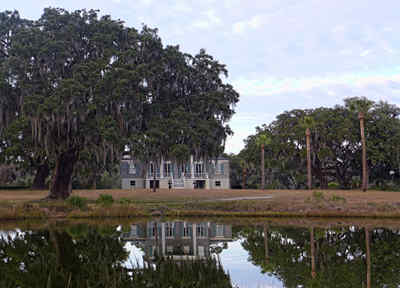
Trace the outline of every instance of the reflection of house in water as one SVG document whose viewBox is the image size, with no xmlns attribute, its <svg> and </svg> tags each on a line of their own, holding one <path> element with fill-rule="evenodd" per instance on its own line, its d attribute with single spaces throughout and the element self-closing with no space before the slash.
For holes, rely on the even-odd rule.
<svg viewBox="0 0 400 288">
<path fill-rule="evenodd" d="M 221 249 L 221 245 L 232 240 L 232 232 L 231 225 L 217 224 L 209 222 L 195 223 L 190 223 L 182 221 L 160 222 L 151 221 L 144 224 L 137 224 L 131 225 L 131 231 L 122 234 L 122 239 L 126 241 L 133 241 L 135 245 L 143 249 L 145 255 L 143 260 L 150 261 L 154 260 L 156 255 L 169 257 L 174 260 L 181 260 L 204 259 L 210 256 L 212 252 Z"/>
</svg>

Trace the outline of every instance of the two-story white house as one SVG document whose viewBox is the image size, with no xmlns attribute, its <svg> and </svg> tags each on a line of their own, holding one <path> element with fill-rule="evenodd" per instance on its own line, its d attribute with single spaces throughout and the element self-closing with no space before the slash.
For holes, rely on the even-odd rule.
<svg viewBox="0 0 400 288">
<path fill-rule="evenodd" d="M 124 155 L 120 165 L 121 185 L 122 189 L 136 189 L 153 188 L 153 184 L 158 188 L 169 189 L 230 189 L 230 174 L 229 159 L 222 157 L 210 160 L 195 160 L 192 156 L 189 161 L 183 164 L 179 164 L 173 161 L 161 159 L 161 161 L 151 162 L 146 165 L 141 161 Z"/>
</svg>

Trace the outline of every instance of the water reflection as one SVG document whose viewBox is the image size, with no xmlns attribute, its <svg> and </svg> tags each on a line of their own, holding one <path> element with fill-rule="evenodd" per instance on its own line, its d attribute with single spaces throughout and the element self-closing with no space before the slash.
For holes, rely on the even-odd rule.
<svg viewBox="0 0 400 288">
<path fill-rule="evenodd" d="M 232 241 L 232 230 L 231 225 L 218 224 L 210 222 L 191 223 L 184 221 L 174 221 L 164 222 L 150 221 L 146 223 L 136 224 L 132 224 L 129 232 L 122 233 L 121 238 L 125 241 L 133 242 L 136 246 L 141 248 L 144 252 L 143 261 L 146 263 L 150 263 L 160 257 L 166 257 L 175 261 L 190 260 L 196 260 L 205 259 L 219 254 L 222 250 L 227 248 L 227 242 Z"/>
<path fill-rule="evenodd" d="M 244 287 L 400 287 L 400 231 L 396 229 L 351 226 L 335 228 L 276 226 L 271 222 L 258 225 L 240 226 L 232 224 L 221 224 L 206 220 L 201 222 L 152 220 L 146 222 L 123 225 L 92 226 L 87 224 L 71 225 L 50 225 L 45 229 L 30 229 L 6 231 L 0 231 L 0 287 L 232 287 L 236 285 Z M 127 265 L 128 262 L 139 255 L 142 264 Z"/>
<path fill-rule="evenodd" d="M 244 228 L 239 231 L 239 235 L 244 239 L 242 245 L 250 254 L 249 260 L 255 265 L 261 267 L 263 273 L 276 277 L 282 281 L 283 287 L 398 287 L 400 283 L 400 256 L 399 251 L 400 239 L 398 230 L 380 229 L 374 229 L 359 227 L 340 228 L 335 229 L 276 227 L 260 227 Z"/>
</svg>

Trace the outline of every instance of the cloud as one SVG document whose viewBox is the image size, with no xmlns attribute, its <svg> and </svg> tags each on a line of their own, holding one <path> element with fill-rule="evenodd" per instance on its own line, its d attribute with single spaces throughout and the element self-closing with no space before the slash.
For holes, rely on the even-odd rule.
<svg viewBox="0 0 400 288">
<path fill-rule="evenodd" d="M 220 25 L 222 22 L 221 18 L 217 16 L 215 10 L 211 9 L 208 10 L 202 13 L 203 17 L 202 19 L 194 21 L 192 25 L 193 27 L 203 29 L 207 29 L 217 25 Z"/>
<path fill-rule="evenodd" d="M 394 67 L 392 71 L 384 72 L 378 72 L 378 71 L 366 73 L 367 72 L 340 74 L 333 74 L 325 76 L 300 77 L 292 78 L 266 77 L 265 78 L 259 77 L 254 79 L 244 78 L 240 78 L 233 81 L 233 85 L 240 93 L 255 96 L 273 95 L 273 94 L 294 92 L 312 90 L 310 89 L 327 87 L 339 85 L 349 85 L 359 87 L 364 87 L 371 84 L 378 85 L 385 85 L 390 82 L 400 82 L 400 70 Z"/>
<path fill-rule="evenodd" d="M 173 6 L 173 10 L 176 12 L 182 13 L 189 13 L 193 11 L 192 7 L 186 2 L 184 1 L 176 1 Z"/>
<path fill-rule="evenodd" d="M 257 29 L 263 26 L 265 22 L 265 16 L 263 15 L 256 15 L 245 21 L 239 21 L 233 24 L 232 28 L 232 32 L 235 34 L 243 34 L 248 29 Z"/>
<path fill-rule="evenodd" d="M 140 0 L 141 3 L 147 6 L 150 6 L 153 2 L 153 0 Z"/>
<path fill-rule="evenodd" d="M 362 57 L 364 57 L 371 53 L 371 50 L 367 50 L 369 49 L 365 50 L 359 55 Z"/>
</svg>

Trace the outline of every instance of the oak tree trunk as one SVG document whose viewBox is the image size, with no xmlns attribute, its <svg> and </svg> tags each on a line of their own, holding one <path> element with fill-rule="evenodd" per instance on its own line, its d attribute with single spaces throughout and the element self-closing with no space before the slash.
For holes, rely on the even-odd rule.
<svg viewBox="0 0 400 288">
<path fill-rule="evenodd" d="M 75 149 L 71 149 L 64 152 L 59 155 L 56 162 L 56 166 L 54 172 L 50 192 L 48 198 L 53 199 L 65 199 L 69 197 L 71 193 L 72 189 L 72 177 L 74 166 L 77 160 L 77 153 Z"/>
<path fill-rule="evenodd" d="M 265 152 L 264 154 L 264 144 L 261 144 L 261 189 L 264 190 L 265 188 L 265 171 L 264 156 Z"/>
<path fill-rule="evenodd" d="M 367 164 L 366 153 L 366 142 L 365 138 L 364 119 L 364 115 L 361 111 L 359 114 L 360 126 L 360 130 L 362 145 L 362 190 L 365 192 L 367 190 L 368 186 Z"/>
<path fill-rule="evenodd" d="M 306 130 L 306 138 L 307 156 L 307 185 L 309 190 L 313 189 L 312 188 L 312 182 L 311 165 L 311 155 L 310 138 L 310 134 L 311 136 L 310 130 L 308 127 Z"/>
<path fill-rule="evenodd" d="M 243 176 L 242 179 L 243 177 L 242 182 L 242 189 L 245 189 L 246 185 L 246 170 L 244 167 L 242 171 Z"/>
<path fill-rule="evenodd" d="M 48 188 L 48 187 L 46 184 L 46 179 L 49 175 L 50 173 L 50 169 L 48 165 L 47 160 L 46 162 L 40 165 L 37 169 L 34 180 L 31 186 L 31 190 L 44 190 Z"/>
<path fill-rule="evenodd" d="M 96 190 L 97 188 L 97 172 L 95 168 L 94 170 L 96 171 L 94 171 L 90 180 L 91 184 L 90 185 L 91 189 L 92 189 Z"/>
</svg>

